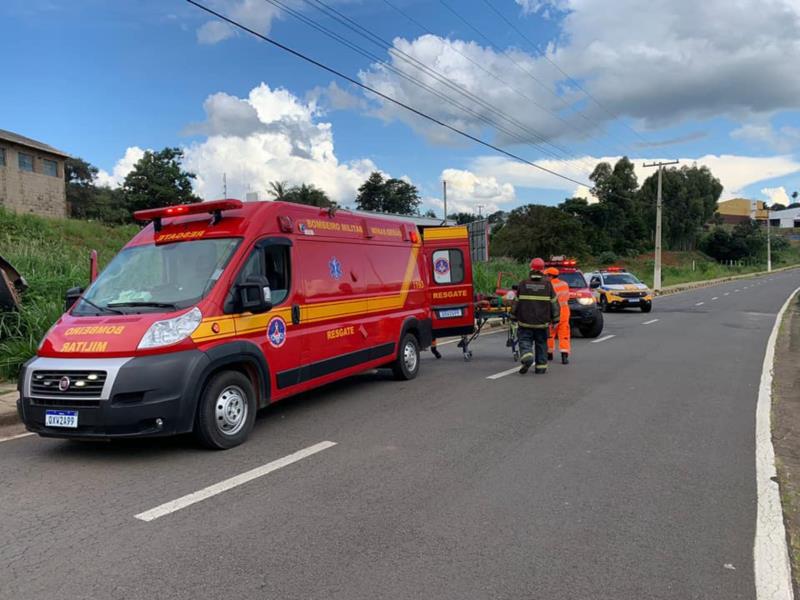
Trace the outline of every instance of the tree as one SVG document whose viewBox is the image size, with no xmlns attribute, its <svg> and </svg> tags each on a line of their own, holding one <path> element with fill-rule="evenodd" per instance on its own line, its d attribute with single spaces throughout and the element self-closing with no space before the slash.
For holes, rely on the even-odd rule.
<svg viewBox="0 0 800 600">
<path fill-rule="evenodd" d="M 776 211 L 785 210 L 787 207 L 784 205 L 778 202 L 772 204 L 769 208 L 770 211 Z"/>
<path fill-rule="evenodd" d="M 97 168 L 80 158 L 70 158 L 65 161 L 66 198 L 70 217 L 74 218 L 96 220 L 114 224 L 130 222 L 133 217 L 124 205 L 124 201 L 120 190 L 95 185 L 95 178 L 98 172 Z"/>
<path fill-rule="evenodd" d="M 555 207 L 536 205 L 526 205 L 510 211 L 504 226 L 492 236 L 491 253 L 496 256 L 509 256 L 525 262 L 536 256 L 547 257 L 554 255 L 586 256 L 589 249 L 585 241 L 581 224 L 578 219 Z"/>
<path fill-rule="evenodd" d="M 126 206 L 131 212 L 149 208 L 181 204 L 199 201 L 192 191 L 192 184 L 195 174 L 182 170 L 183 151 L 179 148 L 168 147 L 158 152 L 146 151 L 144 155 L 135 165 L 133 169 L 126 177 L 122 186 L 122 191 Z"/>
<path fill-rule="evenodd" d="M 472 213 L 462 212 L 452 213 L 446 217 L 450 220 L 454 220 L 458 225 L 462 225 L 470 223 L 479 220 L 480 218 L 479 216 Z"/>
<path fill-rule="evenodd" d="M 423 216 L 427 218 L 437 218 L 437 216 L 435 212 L 431 209 L 428 209 L 424 214 Z"/>
<path fill-rule="evenodd" d="M 269 181 L 270 189 L 268 192 L 271 195 L 277 200 L 283 200 L 288 188 L 288 184 L 284 181 Z"/>
<path fill-rule="evenodd" d="M 324 191 L 311 184 L 304 184 L 298 186 L 294 186 L 284 191 L 282 195 L 276 197 L 277 199 L 289 202 L 326 208 L 337 205 L 331 200 Z M 273 193 L 280 191 L 273 186 Z M 278 186 L 282 186 L 281 181 Z"/>
<path fill-rule="evenodd" d="M 357 209 L 380 212 L 409 215 L 418 214 L 418 207 L 421 202 L 417 188 L 411 184 L 402 180 L 393 178 L 385 179 L 380 172 L 374 171 L 359 189 L 356 199 Z"/>
<path fill-rule="evenodd" d="M 666 248 L 681 250 L 689 250 L 694 248 L 704 225 L 712 219 L 717 207 L 717 202 L 721 194 L 723 187 L 719 180 L 715 178 L 707 167 L 684 166 L 679 169 L 675 168 L 665 169 L 662 175 L 663 229 L 663 241 Z M 657 192 L 657 172 L 644 181 L 640 194 L 646 206 L 647 222 L 654 223 Z"/>
</svg>

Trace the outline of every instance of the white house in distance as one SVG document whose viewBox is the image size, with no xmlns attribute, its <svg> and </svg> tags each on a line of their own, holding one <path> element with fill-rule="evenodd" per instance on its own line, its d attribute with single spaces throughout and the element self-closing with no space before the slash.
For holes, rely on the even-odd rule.
<svg viewBox="0 0 800 600">
<path fill-rule="evenodd" d="M 770 211 L 769 215 L 770 225 L 772 227 L 787 228 L 800 228 L 800 208 L 792 208 L 776 211 Z"/>
</svg>

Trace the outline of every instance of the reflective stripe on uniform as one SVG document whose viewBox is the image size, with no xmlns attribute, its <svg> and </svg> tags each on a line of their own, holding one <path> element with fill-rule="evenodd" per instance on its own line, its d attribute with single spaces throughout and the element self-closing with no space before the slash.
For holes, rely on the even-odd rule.
<svg viewBox="0 0 800 600">
<path fill-rule="evenodd" d="M 528 324 L 520 322 L 519 321 L 518 326 L 523 328 L 530 329 L 546 329 L 551 325 L 547 323 L 543 324 Z"/>
<path fill-rule="evenodd" d="M 525 295 L 521 295 L 517 298 L 520 300 L 539 301 L 549 301 L 552 299 L 548 296 L 543 296 Z"/>
</svg>

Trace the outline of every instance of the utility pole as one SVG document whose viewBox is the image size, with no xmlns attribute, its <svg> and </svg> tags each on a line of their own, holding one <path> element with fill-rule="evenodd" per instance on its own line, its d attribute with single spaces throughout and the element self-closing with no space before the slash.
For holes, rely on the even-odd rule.
<svg viewBox="0 0 800 600">
<path fill-rule="evenodd" d="M 659 291 L 661 288 L 661 265 L 662 235 L 662 179 L 663 167 L 667 165 L 678 164 L 678 160 L 672 161 L 655 162 L 648 164 L 643 164 L 644 168 L 658 167 L 658 173 L 656 220 L 654 273 L 654 291 Z"/>
<path fill-rule="evenodd" d="M 447 224 L 447 184 L 446 180 L 443 180 L 443 197 L 444 213 L 444 217 L 442 222 L 442 226 Z"/>
<path fill-rule="evenodd" d="M 765 207 L 767 215 L 767 271 L 770 272 L 772 271 L 771 251 L 771 225 L 770 212 L 765 202 Z"/>
<path fill-rule="evenodd" d="M 223 189 L 224 187 L 223 195 L 224 199 L 228 199 L 227 190 L 227 184 L 226 173 L 223 173 Z"/>
<path fill-rule="evenodd" d="M 485 206 L 481 204 L 477 204 L 476 206 L 478 211 L 478 217 L 480 218 L 482 215 L 482 208 Z"/>
</svg>

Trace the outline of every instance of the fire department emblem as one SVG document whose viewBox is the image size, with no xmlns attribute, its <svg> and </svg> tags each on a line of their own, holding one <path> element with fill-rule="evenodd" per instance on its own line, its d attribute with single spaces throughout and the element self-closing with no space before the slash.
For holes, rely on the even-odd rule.
<svg viewBox="0 0 800 600">
<path fill-rule="evenodd" d="M 434 268 L 437 273 L 441 275 L 445 275 L 450 272 L 450 268 L 449 261 L 444 258 L 438 258 L 434 264 Z"/>
<path fill-rule="evenodd" d="M 286 339 L 286 325 L 284 321 L 281 317 L 275 316 L 269 322 L 267 328 L 267 334 L 269 342 L 273 347 L 278 348 L 284 344 Z"/>
<path fill-rule="evenodd" d="M 333 279 L 338 280 L 342 277 L 343 273 L 342 270 L 342 266 L 339 260 L 334 256 L 329 262 L 329 267 L 330 275 Z"/>
</svg>

